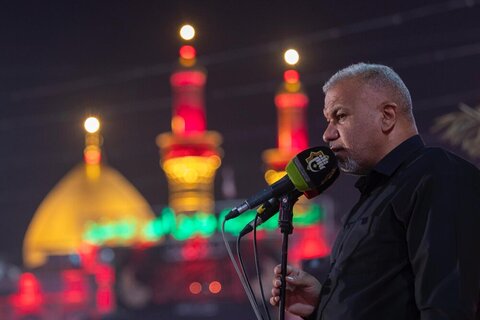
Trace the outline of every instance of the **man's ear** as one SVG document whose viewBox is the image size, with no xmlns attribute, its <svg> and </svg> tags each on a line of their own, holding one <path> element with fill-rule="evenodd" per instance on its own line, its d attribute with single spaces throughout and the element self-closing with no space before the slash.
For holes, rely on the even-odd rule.
<svg viewBox="0 0 480 320">
<path fill-rule="evenodd" d="M 386 133 L 390 132 L 394 127 L 396 123 L 397 119 L 398 105 L 392 102 L 387 102 L 381 105 L 382 118 L 381 119 L 381 127 L 383 132 Z"/>
</svg>

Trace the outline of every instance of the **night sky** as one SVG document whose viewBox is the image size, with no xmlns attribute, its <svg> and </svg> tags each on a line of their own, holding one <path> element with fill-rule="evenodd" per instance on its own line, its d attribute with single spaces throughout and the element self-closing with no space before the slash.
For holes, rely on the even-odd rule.
<svg viewBox="0 0 480 320">
<path fill-rule="evenodd" d="M 215 182 L 216 199 L 222 200 L 222 177 L 229 171 L 233 171 L 238 199 L 244 198 L 265 186 L 261 152 L 276 145 L 276 112 L 272 99 L 280 83 L 285 66 L 281 56 L 286 48 L 295 47 L 302 57 L 298 68 L 310 100 L 308 111 L 308 126 L 311 145 L 320 145 L 325 123 L 322 114 L 323 101 L 322 84 L 339 68 L 361 61 L 389 64 L 398 72 L 411 90 L 419 130 L 427 143 L 443 146 L 478 164 L 478 159 L 472 159 L 454 147 L 444 143 L 429 130 L 436 116 L 455 111 L 460 101 L 474 107 L 480 103 L 480 1 L 460 1 L 337 1 L 180 1 L 73 0 L 69 1 L 11 1 L 2 3 L 0 11 L 0 171 L 0 255 L 20 264 L 23 235 L 35 210 L 52 187 L 73 167 L 82 160 L 84 142 L 83 119 L 91 113 L 99 114 L 103 122 L 104 152 L 107 163 L 121 172 L 145 197 L 154 208 L 167 204 L 167 181 L 159 165 L 159 155 L 155 140 L 157 134 L 170 131 L 171 108 L 169 74 L 176 65 L 179 45 L 178 28 L 184 21 L 193 24 L 198 31 L 195 41 L 200 63 L 208 69 L 208 81 L 206 89 L 207 127 L 223 134 L 223 163 Z M 335 199 L 340 215 L 358 198 L 352 186 L 355 177 L 342 176 L 327 193 Z"/>
</svg>

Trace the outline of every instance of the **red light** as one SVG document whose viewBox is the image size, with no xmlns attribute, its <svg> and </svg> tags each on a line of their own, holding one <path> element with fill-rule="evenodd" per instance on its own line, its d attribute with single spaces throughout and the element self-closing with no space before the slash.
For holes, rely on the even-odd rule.
<svg viewBox="0 0 480 320">
<path fill-rule="evenodd" d="M 222 289 L 222 287 L 221 283 L 217 281 L 214 281 L 209 284 L 209 291 L 214 294 L 218 294 Z"/>
<path fill-rule="evenodd" d="M 206 75 L 203 71 L 197 70 L 184 70 L 173 73 L 170 78 L 170 81 L 174 91 L 173 101 L 174 111 L 172 121 L 172 129 L 176 135 L 189 134 L 194 134 L 203 133 L 206 129 L 206 117 L 204 107 L 204 98 L 203 87 L 206 82 Z"/>
<path fill-rule="evenodd" d="M 84 159 L 87 164 L 99 164 L 101 160 L 101 155 L 100 150 L 87 148 L 84 152 Z"/>
<path fill-rule="evenodd" d="M 185 45 L 181 47 L 179 51 L 180 57 L 187 60 L 194 59 L 196 55 L 196 51 L 194 47 L 189 45 Z"/>
<path fill-rule="evenodd" d="M 112 311 L 115 304 L 114 295 L 112 287 L 115 280 L 115 276 L 114 271 L 112 266 L 106 265 L 97 265 L 95 268 L 95 279 L 98 287 L 96 296 L 97 306 L 101 313 L 108 313 Z"/>
<path fill-rule="evenodd" d="M 305 94 L 301 93 L 283 93 L 275 96 L 275 103 L 278 108 L 299 107 L 306 107 L 308 103 L 308 98 Z"/>
<path fill-rule="evenodd" d="M 196 260 L 204 257 L 208 254 L 209 250 L 208 245 L 208 240 L 203 238 L 197 237 L 196 238 L 190 239 L 186 241 L 185 242 L 181 250 L 182 255 L 185 260 Z"/>
<path fill-rule="evenodd" d="M 106 265 L 97 265 L 95 269 L 95 277 L 97 284 L 102 285 L 109 285 L 115 282 L 115 274 L 112 266 Z"/>
<path fill-rule="evenodd" d="M 189 286 L 189 291 L 193 294 L 199 294 L 202 290 L 202 285 L 198 282 L 192 282 Z"/>
<path fill-rule="evenodd" d="M 12 296 L 12 304 L 24 312 L 31 312 L 35 311 L 40 308 L 43 301 L 43 295 L 41 292 L 41 288 L 37 278 L 31 273 L 24 273 L 20 276 L 19 283 L 19 288 L 18 293 Z"/>
<path fill-rule="evenodd" d="M 80 257 L 82 266 L 88 271 L 90 272 L 95 269 L 98 247 L 85 243 L 83 243 L 78 250 L 78 253 Z"/>
<path fill-rule="evenodd" d="M 64 281 L 64 285 L 65 289 L 63 296 L 64 301 L 68 304 L 73 304 L 82 303 L 86 301 L 87 295 L 87 286 L 86 282 L 79 270 L 67 270 L 62 273 L 62 277 Z"/>
<path fill-rule="evenodd" d="M 190 70 L 186 71 L 181 71 L 173 73 L 170 78 L 170 83 L 171 81 L 172 86 L 177 86 L 179 87 L 188 85 L 201 86 L 205 85 L 206 81 L 206 74 L 200 71 L 195 71 Z"/>
<path fill-rule="evenodd" d="M 178 105 L 176 108 L 176 116 L 184 121 L 180 121 L 183 125 L 176 128 L 172 127 L 172 129 L 178 129 L 174 131 L 177 134 L 201 133 L 205 131 L 206 125 L 206 119 L 204 109 L 193 105 Z"/>
<path fill-rule="evenodd" d="M 99 288 L 96 295 L 97 307 L 100 313 L 104 314 L 113 311 L 114 305 L 114 298 L 113 292 L 111 288 Z"/>
<path fill-rule="evenodd" d="M 218 153 L 215 151 L 210 149 L 209 150 L 210 146 L 199 146 L 199 147 L 188 145 L 187 146 L 181 145 L 174 145 L 167 151 L 169 152 L 165 155 L 165 159 L 169 159 L 173 158 L 189 156 L 199 156 L 203 157 L 218 156 Z"/>
<path fill-rule="evenodd" d="M 299 249 L 297 253 L 300 259 L 306 259 L 319 258 L 324 257 L 330 254 L 330 248 L 325 239 L 324 231 L 323 226 L 320 225 L 316 226 L 312 226 L 304 228 L 301 232 L 301 238 L 300 243 L 298 246 Z"/>
<path fill-rule="evenodd" d="M 279 149 L 285 150 L 298 151 L 305 149 L 308 145 L 307 130 L 303 127 L 299 127 L 297 128 L 289 128 L 284 131 L 280 131 L 278 137 L 278 143 Z"/>
<path fill-rule="evenodd" d="M 284 73 L 284 78 L 285 82 L 293 84 L 293 83 L 297 83 L 299 80 L 299 75 L 298 71 L 294 70 L 286 70 Z"/>
</svg>

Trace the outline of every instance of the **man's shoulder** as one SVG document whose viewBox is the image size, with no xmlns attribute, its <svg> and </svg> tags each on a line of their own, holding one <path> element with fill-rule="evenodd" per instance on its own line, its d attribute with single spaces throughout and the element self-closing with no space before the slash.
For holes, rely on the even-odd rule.
<svg viewBox="0 0 480 320">
<path fill-rule="evenodd" d="M 478 167 L 459 156 L 447 150 L 437 147 L 425 147 L 415 153 L 414 158 L 410 158 L 408 162 L 399 173 L 399 179 L 403 178 L 401 192 L 413 192 L 424 196 L 428 194 L 433 197 L 439 197 L 450 196 L 456 194 L 457 198 L 472 199 L 478 204 L 478 194 L 480 194 L 480 171 Z"/>
<path fill-rule="evenodd" d="M 454 153 L 444 149 L 440 147 L 425 147 L 423 154 L 424 156 L 431 164 L 443 166 L 457 166 L 463 167 L 468 170 L 474 170 L 478 171 L 479 169 L 473 164 L 465 159 Z"/>
<path fill-rule="evenodd" d="M 413 162 L 418 170 L 425 173 L 444 176 L 447 175 L 472 175 L 480 178 L 480 170 L 474 164 L 451 152 L 440 147 L 424 147 Z"/>
</svg>

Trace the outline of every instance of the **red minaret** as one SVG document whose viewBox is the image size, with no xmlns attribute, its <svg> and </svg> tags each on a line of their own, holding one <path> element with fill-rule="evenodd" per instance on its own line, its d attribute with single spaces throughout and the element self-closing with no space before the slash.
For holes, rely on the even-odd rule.
<svg viewBox="0 0 480 320">
<path fill-rule="evenodd" d="M 157 144 L 160 148 L 161 158 L 161 165 L 167 176 L 169 184 L 169 204 L 176 213 L 182 213 L 199 212 L 212 213 L 214 209 L 213 182 L 216 171 L 221 163 L 219 146 L 221 142 L 221 136 L 217 132 L 207 131 L 204 96 L 204 92 L 207 76 L 205 70 L 196 64 L 196 50 L 191 44 L 184 44 L 179 51 L 179 64 L 172 74 L 170 79 L 173 95 L 173 111 L 171 124 L 172 132 L 160 134 L 157 138 Z M 191 25 L 184 25 L 179 32 L 183 40 L 188 41 L 194 38 L 195 31 Z"/>
<path fill-rule="evenodd" d="M 275 104 L 277 108 L 278 120 L 278 147 L 274 149 L 269 149 L 263 152 L 263 159 L 267 167 L 265 178 L 270 185 L 285 175 L 284 169 L 288 162 L 299 152 L 308 148 L 308 134 L 306 118 L 306 110 L 309 100 L 301 85 L 299 73 L 295 68 L 295 66 L 299 60 L 299 56 L 296 50 L 291 49 L 286 51 L 284 57 L 289 67 L 284 73 L 284 80 L 280 88 L 275 95 Z M 330 248 L 324 236 L 323 225 L 317 223 L 316 225 L 295 229 L 294 236 L 291 246 L 291 252 L 290 259 L 293 263 L 297 263 L 301 260 L 322 257 L 329 254 Z M 294 207 L 294 216 L 306 215 L 310 209 L 310 201 L 302 196 Z"/>
<path fill-rule="evenodd" d="M 265 178 L 269 184 L 273 183 L 285 174 L 284 169 L 289 160 L 295 156 L 300 151 L 308 148 L 308 137 L 305 112 L 309 102 L 308 97 L 303 90 L 299 77 L 299 73 L 294 67 L 300 58 L 295 50 L 291 49 L 285 52 L 285 59 L 290 66 L 284 73 L 284 81 L 275 96 L 275 104 L 277 108 L 278 120 L 278 147 L 264 151 L 263 158 L 267 166 Z"/>
</svg>

